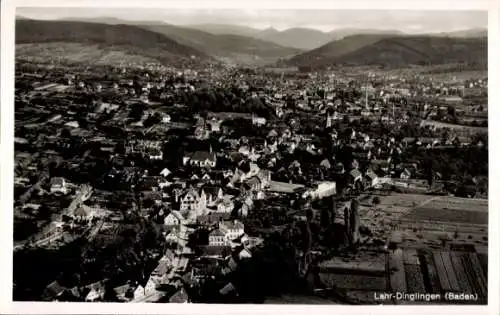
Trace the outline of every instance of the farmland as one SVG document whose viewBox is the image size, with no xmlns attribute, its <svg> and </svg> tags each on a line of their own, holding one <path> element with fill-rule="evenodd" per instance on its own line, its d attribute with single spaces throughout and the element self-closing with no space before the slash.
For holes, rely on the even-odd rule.
<svg viewBox="0 0 500 315">
<path fill-rule="evenodd" d="M 444 238 L 459 244 L 471 242 L 478 246 L 487 246 L 488 222 L 488 203 L 486 199 L 472 199 L 443 196 L 433 196 L 429 195 L 393 193 L 389 195 L 377 195 L 381 203 L 374 205 L 372 201 L 374 196 L 366 196 L 362 199 L 359 210 L 361 221 L 361 226 L 371 231 L 371 237 L 367 239 L 368 245 L 373 240 L 385 241 L 389 240 L 394 232 L 402 233 L 404 245 L 417 248 L 427 245 L 438 249 L 442 244 Z M 336 219 L 339 223 L 343 221 L 343 208 L 339 207 Z"/>
</svg>

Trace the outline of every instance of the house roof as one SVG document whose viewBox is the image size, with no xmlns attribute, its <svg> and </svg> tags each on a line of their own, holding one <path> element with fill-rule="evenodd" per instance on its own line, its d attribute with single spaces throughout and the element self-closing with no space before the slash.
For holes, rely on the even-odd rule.
<svg viewBox="0 0 500 315">
<path fill-rule="evenodd" d="M 244 229 L 244 225 L 240 221 L 236 220 L 232 221 L 223 221 L 219 223 L 219 227 L 222 229 L 234 230 L 243 229 Z"/>
<path fill-rule="evenodd" d="M 273 129 L 268 133 L 268 135 L 266 136 L 271 137 L 277 137 L 278 135 L 277 131 Z"/>
<path fill-rule="evenodd" d="M 164 176 L 169 176 L 167 175 L 171 174 L 171 171 L 167 168 L 165 168 L 159 173 Z"/>
<path fill-rule="evenodd" d="M 59 296 L 66 291 L 66 288 L 65 288 L 58 283 L 57 281 L 54 281 L 51 283 L 46 287 L 44 295 L 48 298 L 51 299 L 55 298 Z"/>
<path fill-rule="evenodd" d="M 162 276 L 166 274 L 169 270 L 170 268 L 169 261 L 161 259 L 158 264 L 157 266 L 152 273 L 152 275 Z"/>
<path fill-rule="evenodd" d="M 356 178 L 360 176 L 361 176 L 361 174 L 359 170 L 355 169 L 351 170 L 349 174 L 354 178 Z"/>
<path fill-rule="evenodd" d="M 217 196 L 221 188 L 217 187 L 210 186 L 206 186 L 202 188 L 203 192 L 208 195 Z"/>
<path fill-rule="evenodd" d="M 366 173 L 366 176 L 372 180 L 377 178 L 378 176 L 372 171 L 370 171 Z"/>
<path fill-rule="evenodd" d="M 205 256 L 224 256 L 222 257 L 229 255 L 231 252 L 231 247 L 229 246 L 201 246 L 200 248 L 202 251 L 202 255 Z"/>
<path fill-rule="evenodd" d="M 232 283 L 229 283 L 223 287 L 219 292 L 221 293 L 219 294 L 225 295 L 236 290 L 236 289 Z"/>
<path fill-rule="evenodd" d="M 55 177 L 51 179 L 51 186 L 63 186 L 65 182 L 65 180 L 61 177 Z"/>
<path fill-rule="evenodd" d="M 209 236 L 214 237 L 225 236 L 225 235 L 219 228 L 217 229 L 216 229 L 209 233 Z"/>
<path fill-rule="evenodd" d="M 182 215 L 179 211 L 174 210 L 170 212 L 165 218 L 165 219 L 170 216 L 172 216 L 182 222 L 184 219 Z"/>
<path fill-rule="evenodd" d="M 191 159 L 194 160 L 199 161 L 203 161 L 208 160 L 212 162 L 215 162 L 216 158 L 215 153 L 213 153 L 206 151 L 196 151 L 191 155 Z"/>
<path fill-rule="evenodd" d="M 169 300 L 170 303 L 187 303 L 189 297 L 188 296 L 185 290 L 181 287 L 178 291 L 171 296 Z"/>
<path fill-rule="evenodd" d="M 329 168 L 331 167 L 331 164 L 328 159 L 323 159 L 325 160 L 321 161 L 320 165 L 324 167 Z"/>
<path fill-rule="evenodd" d="M 74 213 L 75 216 L 85 217 L 90 215 L 91 213 L 91 209 L 88 207 L 84 205 L 75 210 Z"/>
<path fill-rule="evenodd" d="M 254 176 L 249 179 L 245 181 L 245 184 L 251 187 L 258 185 L 260 185 L 261 181 L 260 180 L 257 176 Z"/>
<path fill-rule="evenodd" d="M 190 189 L 182 195 L 182 198 L 184 198 L 188 195 L 190 195 L 194 197 L 196 199 L 200 198 L 199 197 L 199 195 L 198 191 L 193 188 Z"/>
<path fill-rule="evenodd" d="M 219 220 L 224 219 L 222 220 L 227 219 L 230 217 L 230 213 L 211 213 L 207 215 L 201 215 L 197 217 L 197 221 L 201 224 L 209 224 L 219 222 Z"/>
</svg>

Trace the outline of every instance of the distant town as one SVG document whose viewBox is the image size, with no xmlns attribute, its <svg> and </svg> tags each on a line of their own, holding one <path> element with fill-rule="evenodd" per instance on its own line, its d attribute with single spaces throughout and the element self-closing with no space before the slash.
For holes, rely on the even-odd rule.
<svg viewBox="0 0 500 315">
<path fill-rule="evenodd" d="M 391 68 L 372 65 L 293 66 L 281 63 L 265 66 L 234 65 L 210 60 L 198 62 L 199 56 L 188 56 L 183 63 L 139 62 L 105 65 L 24 58 L 18 50 L 15 85 L 14 271 L 13 298 L 17 301 L 86 301 L 90 302 L 358 304 L 487 303 L 488 215 L 488 79 L 486 70 L 453 68 L 426 65 Z M 419 301 L 373 298 L 382 292 L 442 294 L 442 301 Z M 443 296 L 448 292 L 469 294 L 474 298 L 449 302 Z"/>
</svg>

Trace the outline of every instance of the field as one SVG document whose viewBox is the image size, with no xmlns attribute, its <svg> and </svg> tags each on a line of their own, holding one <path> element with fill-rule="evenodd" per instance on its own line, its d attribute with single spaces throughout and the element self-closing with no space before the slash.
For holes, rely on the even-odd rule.
<svg viewBox="0 0 500 315">
<path fill-rule="evenodd" d="M 437 128 L 447 128 L 455 130 L 463 130 L 464 132 L 475 133 L 487 133 L 488 129 L 487 127 L 477 127 L 461 125 L 447 123 L 435 121 L 427 120 L 422 120 L 420 125 L 423 126 L 429 126 Z"/>
<path fill-rule="evenodd" d="M 381 202 L 375 206 L 372 202 L 374 196 L 368 195 L 361 199 L 359 211 L 360 217 L 360 226 L 370 230 L 372 236 L 361 238 L 369 244 L 376 240 L 386 242 L 397 232 L 402 235 L 402 242 L 406 246 L 419 248 L 423 247 L 440 248 L 443 238 L 458 244 L 473 244 L 479 247 L 486 247 L 488 243 L 487 239 L 488 233 L 488 203 L 486 199 L 472 199 L 443 196 L 437 196 L 414 194 L 393 193 L 389 195 L 377 195 Z M 343 223 L 343 211 L 344 207 L 339 207 L 336 219 L 339 223 Z"/>
<path fill-rule="evenodd" d="M 344 292 L 349 299 L 360 301 L 366 303 L 374 303 L 374 292 L 382 292 L 387 290 L 386 261 L 385 254 L 378 252 L 363 251 L 351 257 L 345 258 L 335 257 L 329 260 L 322 262 L 319 266 L 320 271 L 319 276 L 322 283 L 328 288 L 335 288 L 337 291 Z"/>
<path fill-rule="evenodd" d="M 84 62 L 100 65 L 105 65 L 109 64 L 114 65 L 134 64 L 155 62 L 155 59 L 118 50 L 111 49 L 103 49 L 97 45 L 88 45 L 76 43 L 41 43 L 33 44 L 16 44 L 16 56 L 21 59 L 36 62 L 56 61 L 73 63 Z"/>
</svg>

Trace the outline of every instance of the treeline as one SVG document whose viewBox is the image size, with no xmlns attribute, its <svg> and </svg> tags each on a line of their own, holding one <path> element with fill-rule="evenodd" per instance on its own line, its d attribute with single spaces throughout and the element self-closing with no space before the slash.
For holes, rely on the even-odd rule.
<svg viewBox="0 0 500 315">
<path fill-rule="evenodd" d="M 273 117 L 273 109 L 269 106 L 268 106 L 263 98 L 255 97 L 244 91 L 234 88 L 230 89 L 214 88 L 205 88 L 194 91 L 182 91 L 177 94 L 174 100 L 169 101 L 169 104 L 178 103 L 188 105 L 190 113 L 193 114 L 206 111 L 225 112 L 255 113 L 257 115 L 268 118 Z"/>
</svg>

